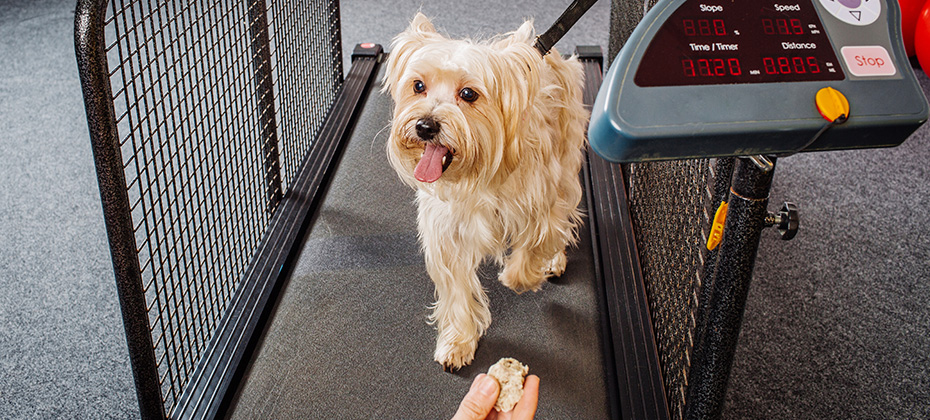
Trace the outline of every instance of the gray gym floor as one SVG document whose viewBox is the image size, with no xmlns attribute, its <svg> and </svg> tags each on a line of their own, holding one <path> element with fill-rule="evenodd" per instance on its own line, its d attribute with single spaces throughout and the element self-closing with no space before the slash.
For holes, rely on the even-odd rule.
<svg viewBox="0 0 930 420">
<path fill-rule="evenodd" d="M 763 237 L 723 418 L 930 418 L 930 268 L 929 206 L 930 127 L 923 128 L 899 148 L 797 155 L 780 161 L 772 192 L 772 207 L 786 198 L 798 202 L 802 211 L 801 232 L 793 242 L 781 242 L 769 231 Z M 246 417 L 265 409 L 258 396 L 296 403 L 343 389 L 353 400 L 319 400 L 314 407 L 281 406 L 329 417 L 339 406 L 378 407 L 376 411 L 341 412 L 349 418 L 378 418 L 427 400 L 435 416 L 448 416 L 464 393 L 463 384 L 503 353 L 527 360 L 543 382 L 543 409 L 553 417 L 602 410 L 603 396 L 562 381 L 576 365 L 588 369 L 594 362 L 591 348 L 598 345 L 589 327 L 591 306 L 581 274 L 587 262 L 578 249 L 564 281 L 550 284 L 541 293 L 516 296 L 493 281 L 493 267 L 485 272 L 495 318 L 474 366 L 455 374 L 443 373 L 431 359 L 432 329 L 424 322 L 432 290 L 416 252 L 410 194 L 381 165 L 386 106 L 374 92 L 365 113 L 373 120 L 357 127 L 352 151 L 371 158 L 365 174 L 380 177 L 378 184 L 352 183 L 343 171 L 307 244 L 300 264 L 277 310 L 295 310 L 293 324 L 274 321 L 265 343 L 292 332 L 303 337 L 260 352 L 256 366 L 292 361 L 276 380 L 300 386 L 274 386 L 274 393 L 261 393 L 270 382 L 250 381 L 236 411 Z M 72 33 L 74 0 L 0 0 L 0 373 L 0 419 L 99 418 L 134 418 L 138 413 L 112 273 L 74 57 Z M 401 1 L 347 0 L 342 3 L 343 37 L 347 52 L 358 41 L 387 43 L 420 8 L 451 35 L 476 37 L 514 29 L 525 17 L 534 17 L 539 28 L 548 27 L 570 1 Z M 579 44 L 607 44 L 609 2 L 600 1 L 559 46 L 563 51 Z M 392 280 L 372 290 L 357 281 L 371 272 Z M 355 370 L 353 383 L 335 377 L 340 369 Z M 392 341 L 398 350 L 388 355 L 373 351 Z M 531 332 L 517 334 L 526 319 L 535 323 Z M 366 341 L 375 343 L 362 349 L 346 345 Z M 326 315 L 330 321 L 315 323 L 308 317 Z M 353 240 L 362 234 L 373 238 L 369 244 Z M 930 81 L 917 71 L 926 92 Z M 332 303 L 360 306 L 349 311 Z M 311 360 L 327 353 L 333 360 Z"/>
</svg>

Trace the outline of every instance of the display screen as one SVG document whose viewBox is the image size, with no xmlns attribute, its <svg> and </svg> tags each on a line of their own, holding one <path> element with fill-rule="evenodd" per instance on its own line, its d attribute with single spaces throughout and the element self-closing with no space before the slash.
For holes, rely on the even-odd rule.
<svg viewBox="0 0 930 420">
<path fill-rule="evenodd" d="M 639 87 L 670 86 L 841 80 L 845 77 L 815 9 L 810 0 L 780 1 L 760 1 L 705 0 L 701 1 L 688 1 L 677 9 L 658 31 L 647 49 L 633 80 Z"/>
</svg>

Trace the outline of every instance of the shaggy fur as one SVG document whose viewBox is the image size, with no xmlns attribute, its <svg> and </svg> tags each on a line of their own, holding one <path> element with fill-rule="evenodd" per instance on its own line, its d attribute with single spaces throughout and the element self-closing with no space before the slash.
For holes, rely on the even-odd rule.
<svg viewBox="0 0 930 420">
<path fill-rule="evenodd" d="M 419 235 L 428 272 L 436 287 L 430 322 L 439 330 L 434 359 L 447 368 L 459 368 L 472 362 L 479 339 L 491 323 L 488 299 L 475 271 L 486 257 L 496 258 L 503 267 L 498 280 L 518 293 L 539 290 L 547 277 L 562 275 L 566 264 L 565 248 L 575 243 L 581 215 L 577 208 L 582 195 L 579 174 L 582 162 L 587 114 L 582 102 L 583 71 L 576 58 L 563 59 L 555 50 L 542 57 L 533 46 L 535 36 L 532 22 L 525 22 L 517 31 L 485 41 L 451 40 L 439 34 L 425 16 L 418 13 L 408 28 L 393 40 L 382 89 L 390 92 L 395 104 L 388 148 L 389 161 L 402 180 L 416 190 Z"/>
</svg>

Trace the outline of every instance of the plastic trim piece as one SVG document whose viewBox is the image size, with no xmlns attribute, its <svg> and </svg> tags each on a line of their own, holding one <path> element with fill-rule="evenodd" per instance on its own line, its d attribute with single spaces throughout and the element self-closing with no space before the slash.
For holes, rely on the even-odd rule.
<svg viewBox="0 0 930 420">
<path fill-rule="evenodd" d="M 612 419 L 666 419 L 670 417 L 652 324 L 625 187 L 624 176 L 619 165 L 609 163 L 595 154 L 589 147 L 587 163 L 584 172 L 588 200 L 589 218 L 597 278 L 601 291 L 600 303 L 603 315 L 605 350 L 605 360 Z M 598 47 L 597 54 L 585 47 L 579 47 L 578 52 L 585 69 L 585 103 L 591 107 L 602 80 L 602 56 Z"/>
</svg>

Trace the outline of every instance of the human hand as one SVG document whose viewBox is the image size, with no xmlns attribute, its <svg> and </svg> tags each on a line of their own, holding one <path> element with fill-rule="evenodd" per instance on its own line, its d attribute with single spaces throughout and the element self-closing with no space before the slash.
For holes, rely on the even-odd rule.
<svg viewBox="0 0 930 420">
<path fill-rule="evenodd" d="M 452 420 L 530 420 L 534 418 L 537 407 L 540 380 L 538 376 L 534 375 L 527 376 L 524 382 L 524 391 L 523 395 L 512 411 L 504 412 L 499 412 L 493 408 L 500 391 L 500 386 L 494 378 L 482 373 L 477 376 L 473 382 L 469 391 L 463 399 L 457 411 Z"/>
</svg>

